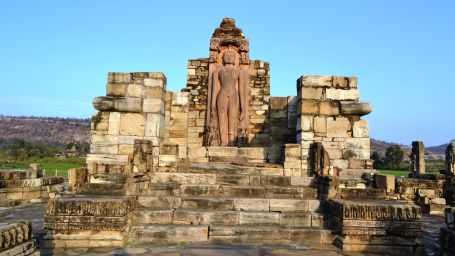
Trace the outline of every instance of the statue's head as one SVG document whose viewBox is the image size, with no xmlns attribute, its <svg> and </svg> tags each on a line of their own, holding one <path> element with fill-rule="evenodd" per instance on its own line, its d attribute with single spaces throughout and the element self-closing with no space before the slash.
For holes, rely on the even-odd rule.
<svg viewBox="0 0 455 256">
<path fill-rule="evenodd" d="M 235 64 L 235 52 L 233 50 L 229 49 L 228 50 L 224 52 L 222 59 L 223 60 L 223 64 Z"/>
</svg>

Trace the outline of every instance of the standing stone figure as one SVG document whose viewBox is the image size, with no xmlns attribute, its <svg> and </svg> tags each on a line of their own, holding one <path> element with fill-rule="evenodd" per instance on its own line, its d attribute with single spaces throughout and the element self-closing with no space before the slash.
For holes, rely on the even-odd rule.
<svg viewBox="0 0 455 256">
<path fill-rule="evenodd" d="M 211 80 L 211 101 L 209 106 L 210 110 L 209 137 L 209 145 L 216 146 L 238 146 L 246 144 L 247 136 L 246 132 L 247 128 L 247 105 L 248 104 L 247 85 L 248 74 L 237 66 L 235 64 L 236 54 L 232 49 L 227 49 L 222 56 L 223 65 L 214 71 Z"/>
<path fill-rule="evenodd" d="M 454 175 L 455 173 L 455 140 L 452 140 L 447 147 L 445 153 L 445 158 L 446 170 L 448 174 Z"/>
</svg>

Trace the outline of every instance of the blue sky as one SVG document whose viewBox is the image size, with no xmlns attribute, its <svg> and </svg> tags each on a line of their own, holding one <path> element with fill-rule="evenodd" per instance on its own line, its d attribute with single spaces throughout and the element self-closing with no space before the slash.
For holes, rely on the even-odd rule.
<svg viewBox="0 0 455 256">
<path fill-rule="evenodd" d="M 92 98 L 105 94 L 107 72 L 163 71 L 168 79 L 168 90 L 177 91 L 185 86 L 187 59 L 208 57 L 209 38 L 223 17 L 234 17 L 250 41 L 250 58 L 271 62 L 271 93 L 275 96 L 295 95 L 295 80 L 302 75 L 335 75 L 358 76 L 361 100 L 370 101 L 374 106 L 373 112 L 365 118 L 370 122 L 371 137 L 410 145 L 412 140 L 423 140 L 426 145 L 439 145 L 455 137 L 454 90 L 455 32 L 455 1 L 284 1 L 101 1 L 40 1 L 2 0 L 0 4 L 0 90 L 3 96 L 0 102 L 0 114 L 71 117 L 87 118 L 96 112 L 91 105 Z"/>
</svg>

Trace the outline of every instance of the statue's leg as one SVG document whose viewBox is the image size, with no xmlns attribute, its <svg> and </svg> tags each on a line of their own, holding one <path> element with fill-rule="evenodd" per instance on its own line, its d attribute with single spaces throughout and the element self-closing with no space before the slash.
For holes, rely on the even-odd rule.
<svg viewBox="0 0 455 256">
<path fill-rule="evenodd" d="M 229 98 L 229 106 L 228 110 L 229 122 L 229 145 L 234 146 L 236 143 L 238 130 L 239 114 L 239 102 L 238 95 L 234 95 L 230 97 Z"/>
<path fill-rule="evenodd" d="M 217 104 L 218 120 L 220 136 L 221 142 L 220 140 L 220 145 L 223 146 L 227 146 L 229 141 L 228 140 L 228 106 L 229 102 L 228 97 L 225 96 L 220 93 L 217 98 Z"/>
</svg>

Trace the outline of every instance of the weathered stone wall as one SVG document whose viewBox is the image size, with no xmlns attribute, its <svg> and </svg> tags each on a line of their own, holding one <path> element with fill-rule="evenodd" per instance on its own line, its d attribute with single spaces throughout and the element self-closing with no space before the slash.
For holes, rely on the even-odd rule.
<svg viewBox="0 0 455 256">
<path fill-rule="evenodd" d="M 311 176 L 312 172 L 309 162 L 311 145 L 316 142 L 321 142 L 324 149 L 328 154 L 330 158 L 330 166 L 334 169 L 334 173 L 342 177 L 357 178 L 367 169 L 371 169 L 370 152 L 370 144 L 368 123 L 360 118 L 362 116 L 371 112 L 371 105 L 359 102 L 359 94 L 356 77 L 318 76 L 303 76 L 297 80 L 297 142 L 302 146 L 302 169 L 307 170 L 307 174 Z"/>
<path fill-rule="evenodd" d="M 90 153 L 87 157 L 87 163 L 89 174 L 112 174 L 129 172 L 125 168 L 133 157 L 134 145 L 134 140 L 150 140 L 155 148 L 155 160 L 158 161 L 159 144 L 164 137 L 164 133 L 166 89 L 166 78 L 163 73 L 151 72 L 138 72 L 134 73 L 109 73 L 107 85 L 107 97 L 96 97 L 93 102 L 94 107 L 100 111 L 93 116 L 91 130 L 91 142 Z"/>
<path fill-rule="evenodd" d="M 270 142 L 270 129 L 268 120 L 269 114 L 270 92 L 270 66 L 268 62 L 257 60 L 252 60 L 250 63 L 249 96 L 250 94 L 249 105 L 250 103 L 249 112 L 249 131 L 248 140 L 249 146 L 268 146 Z"/>
</svg>

